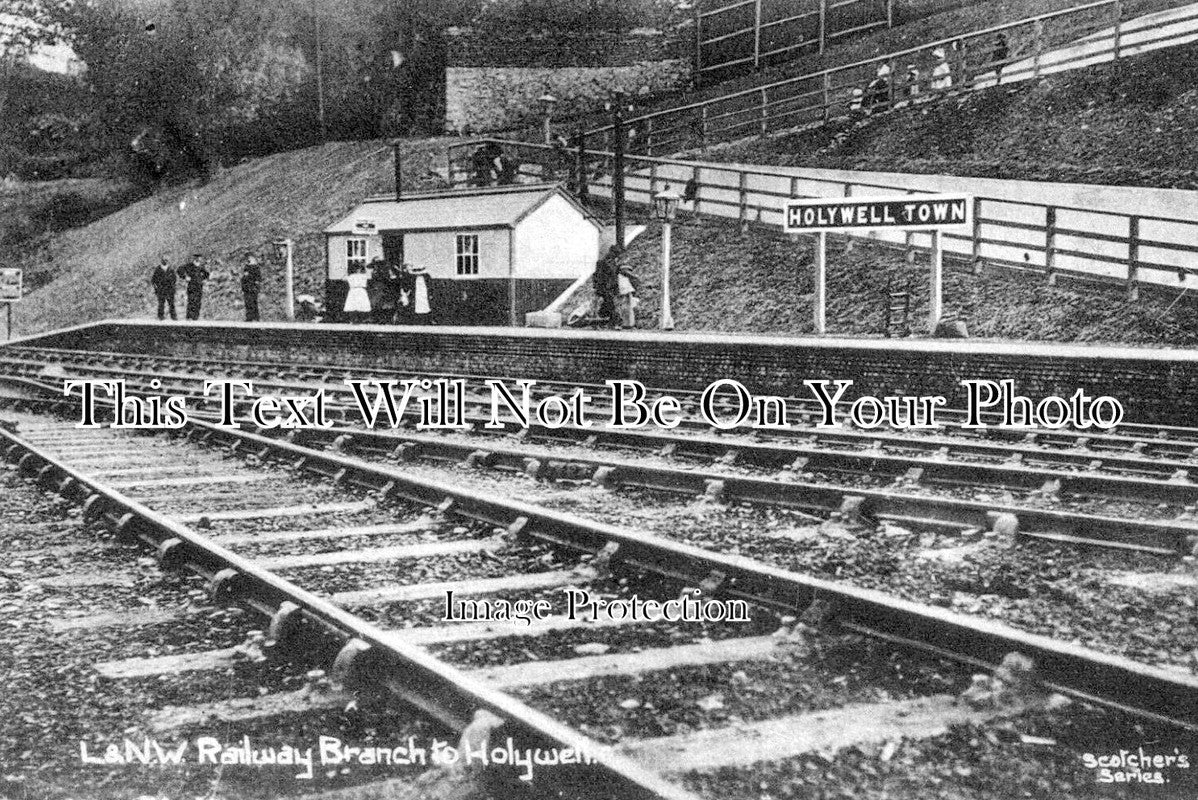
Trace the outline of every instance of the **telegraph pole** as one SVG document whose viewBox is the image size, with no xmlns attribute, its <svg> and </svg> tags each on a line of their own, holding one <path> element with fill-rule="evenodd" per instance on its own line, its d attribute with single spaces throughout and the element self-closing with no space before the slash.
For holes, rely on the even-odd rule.
<svg viewBox="0 0 1198 800">
<path fill-rule="evenodd" d="M 319 14 L 319 0 L 313 0 L 312 9 L 315 31 L 316 79 L 318 107 L 318 117 L 322 142 L 327 141 L 327 133 L 323 92 L 323 65 L 321 36 Z"/>
<path fill-rule="evenodd" d="M 613 97 L 612 106 L 613 148 L 613 197 L 615 220 L 615 232 L 617 252 L 622 252 L 625 244 L 625 133 L 623 114 L 625 97 L 623 91 L 616 91 Z"/>
</svg>

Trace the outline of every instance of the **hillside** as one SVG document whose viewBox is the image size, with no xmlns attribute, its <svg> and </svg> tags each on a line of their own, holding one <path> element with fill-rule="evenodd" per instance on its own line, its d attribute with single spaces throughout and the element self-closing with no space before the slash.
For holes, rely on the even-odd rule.
<svg viewBox="0 0 1198 800">
<path fill-rule="evenodd" d="M 673 315 L 678 330 L 806 334 L 812 333 L 812 245 L 808 238 L 793 238 L 774 231 L 754 228 L 742 236 L 734 222 L 688 220 L 674 226 L 671 282 Z M 966 322 L 974 338 L 1093 342 L 1119 342 L 1152 345 L 1193 345 L 1198 343 L 1198 299 L 1165 290 L 1144 290 L 1138 303 L 1128 303 L 1121 287 L 1082 283 L 1047 286 L 1044 279 L 989 267 L 974 277 L 963 264 L 948 261 L 945 270 L 945 311 Z M 910 277 L 915 295 L 912 320 L 916 335 L 926 336 L 929 273 L 925 255 L 914 265 L 907 264 L 901 252 L 878 244 L 858 242 L 850 254 L 832 237 L 829 253 L 827 325 L 830 335 L 883 336 L 890 279 L 905 283 Z M 660 301 L 660 228 L 653 224 L 628 250 L 620 263 L 640 279 L 638 327 L 656 328 Z"/>
<path fill-rule="evenodd" d="M 25 267 L 27 284 L 39 288 L 14 307 L 14 330 L 21 335 L 103 318 L 148 316 L 155 310 L 147 277 L 160 256 L 165 255 L 174 266 L 182 264 L 196 251 L 209 258 L 213 278 L 206 287 L 204 319 L 241 319 L 243 314 L 239 285 L 242 255 L 248 251 L 264 256 L 263 319 L 282 319 L 283 269 L 270 242 L 287 236 L 295 239 L 296 292 L 324 296 L 324 256 L 321 230 L 367 195 L 393 191 L 392 149 L 381 141 L 330 144 L 273 155 L 224 170 L 210 183 L 173 188 L 126 207 L 87 226 L 66 231 L 42 241 L 34 251 L 6 265 Z M 444 168 L 444 148 L 449 140 L 415 140 L 404 144 L 405 187 L 431 187 L 439 179 L 428 171 Z"/>
<path fill-rule="evenodd" d="M 878 170 L 1190 189 L 1198 188 L 1198 140 L 1193 133 L 1198 127 L 1198 46 L 1189 45 L 1121 61 L 943 100 L 870 118 L 859 128 L 833 127 L 713 149 L 704 158 L 739 162 L 851 169 Z M 845 137 L 837 144 L 834 138 L 841 131 Z"/>
<path fill-rule="evenodd" d="M 784 63 L 677 95 L 655 99 L 635 109 L 634 115 L 666 110 L 739 91 L 915 47 L 931 42 L 1085 4 L 1080 0 L 989 0 L 985 2 L 971 2 L 959 0 L 912 0 L 896 3 L 895 26 L 833 41 L 823 54 L 809 53 Z M 1069 25 L 1060 21 L 1052 23 L 1046 44 L 1069 41 L 1106 24 L 1107 17 L 1095 17 Z M 1185 5 L 1193 0 L 1123 0 L 1124 17 L 1129 18 L 1164 9 Z M 596 115 L 589 121 L 595 126 L 609 123 L 605 115 Z"/>
</svg>

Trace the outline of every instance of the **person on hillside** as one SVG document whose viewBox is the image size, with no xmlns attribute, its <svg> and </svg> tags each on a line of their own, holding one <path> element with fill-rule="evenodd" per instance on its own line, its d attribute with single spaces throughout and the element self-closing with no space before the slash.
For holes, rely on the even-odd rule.
<svg viewBox="0 0 1198 800">
<path fill-rule="evenodd" d="M 1009 56 L 1009 46 L 1007 38 L 1002 31 L 996 34 L 990 58 L 990 62 L 994 65 L 996 76 L 996 84 L 1001 83 L 1003 69 Z"/>
<path fill-rule="evenodd" d="M 187 281 L 186 291 L 187 297 L 186 319 L 191 320 L 199 320 L 200 316 L 204 283 L 210 276 L 209 270 L 204 267 L 201 254 L 195 253 L 191 262 L 177 269 L 177 275 Z"/>
<path fill-rule="evenodd" d="M 367 321 L 371 311 L 371 304 L 367 289 L 369 277 L 364 266 L 360 264 L 354 264 L 350 269 L 346 279 L 349 288 L 346 297 L 343 309 L 345 319 L 353 324 Z"/>
<path fill-rule="evenodd" d="M 890 103 L 890 93 L 891 85 L 890 81 L 891 67 L 886 62 L 879 66 L 875 77 L 868 86 L 867 95 L 867 103 L 872 113 L 877 111 Z"/>
<path fill-rule="evenodd" d="M 257 257 L 252 254 L 247 254 L 244 261 L 243 272 L 241 278 L 241 283 L 245 312 L 245 318 L 247 322 L 259 321 L 260 317 L 259 310 L 259 297 L 262 280 L 261 268 Z"/>
<path fill-rule="evenodd" d="M 494 185 L 500 171 L 499 161 L 503 155 L 502 148 L 495 142 L 491 141 L 486 143 L 474 151 L 471 157 L 472 175 L 472 184 L 477 187 L 484 187 Z"/>
<path fill-rule="evenodd" d="M 157 298 L 157 316 L 160 321 L 165 318 L 164 311 L 169 310 L 170 320 L 177 320 L 175 300 L 177 281 L 176 273 L 168 264 L 168 259 L 163 255 L 151 274 L 150 282 Z"/>
<path fill-rule="evenodd" d="M 952 69 L 947 59 L 947 53 L 943 47 L 939 47 L 933 51 L 933 55 L 937 62 L 932 71 L 932 79 L 929 87 L 934 91 L 945 91 L 950 90 L 953 84 L 952 75 Z"/>
<path fill-rule="evenodd" d="M 908 102 L 914 102 L 917 100 L 921 90 L 921 74 L 919 69 L 913 64 L 909 64 L 904 79 L 904 94 Z"/>
</svg>

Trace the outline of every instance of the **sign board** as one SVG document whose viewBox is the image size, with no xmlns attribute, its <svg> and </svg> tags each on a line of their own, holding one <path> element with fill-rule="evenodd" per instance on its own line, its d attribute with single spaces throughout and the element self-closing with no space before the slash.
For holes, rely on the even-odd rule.
<svg viewBox="0 0 1198 800">
<path fill-rule="evenodd" d="M 789 200 L 784 207 L 784 232 L 789 233 L 803 233 L 887 229 L 938 229 L 970 225 L 973 203 L 971 197 L 964 195 L 911 195 L 907 196 L 878 198 L 856 197 L 824 199 Z"/>
<path fill-rule="evenodd" d="M 0 302 L 5 302 L 7 303 L 19 301 L 22 295 L 22 270 L 17 268 L 0 268 Z"/>
</svg>

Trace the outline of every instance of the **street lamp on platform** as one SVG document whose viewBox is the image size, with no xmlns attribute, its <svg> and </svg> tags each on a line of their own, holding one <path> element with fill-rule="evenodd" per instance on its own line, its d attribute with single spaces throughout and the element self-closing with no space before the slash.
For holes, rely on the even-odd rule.
<svg viewBox="0 0 1198 800">
<path fill-rule="evenodd" d="M 672 224 L 681 198 L 679 194 L 667 187 L 653 197 L 654 217 L 662 223 L 661 244 L 661 277 L 662 291 L 660 329 L 665 330 L 674 330 L 670 299 L 670 273 Z"/>
<path fill-rule="evenodd" d="M 294 263 L 293 259 L 294 241 L 288 238 L 273 241 L 273 243 L 280 258 L 284 260 L 285 264 L 285 310 L 286 318 L 290 321 L 294 321 L 295 317 L 294 302 Z"/>
</svg>

